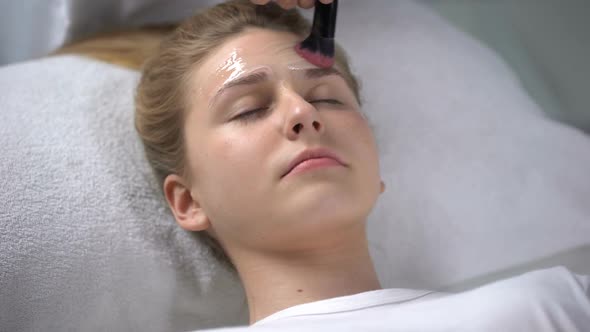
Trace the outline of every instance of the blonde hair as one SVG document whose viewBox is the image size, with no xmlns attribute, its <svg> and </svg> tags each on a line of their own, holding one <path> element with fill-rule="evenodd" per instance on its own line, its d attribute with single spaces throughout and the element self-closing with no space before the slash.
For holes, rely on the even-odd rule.
<svg viewBox="0 0 590 332">
<path fill-rule="evenodd" d="M 303 38 L 307 36 L 310 30 L 309 22 L 296 10 L 285 10 L 273 3 L 262 6 L 253 5 L 249 0 L 233 0 L 212 7 L 186 20 L 162 42 L 157 50 L 143 65 L 141 78 L 136 91 L 135 127 L 143 143 L 146 157 L 152 168 L 162 191 L 165 178 L 170 174 L 178 174 L 190 184 L 191 178 L 186 165 L 183 125 L 186 110 L 185 95 L 187 88 L 187 77 L 212 51 L 230 37 L 237 35 L 248 27 L 253 27 L 290 32 Z M 345 77 L 359 101 L 359 89 L 357 81 L 350 71 L 346 56 L 341 48 L 337 46 L 335 61 L 343 71 Z M 215 257 L 235 271 L 235 267 L 218 242 L 205 232 L 198 232 L 201 240 L 211 248 Z"/>
</svg>

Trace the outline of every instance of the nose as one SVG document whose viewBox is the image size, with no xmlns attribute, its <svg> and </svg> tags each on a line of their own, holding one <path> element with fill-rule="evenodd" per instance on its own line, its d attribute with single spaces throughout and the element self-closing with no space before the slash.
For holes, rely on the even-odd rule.
<svg viewBox="0 0 590 332">
<path fill-rule="evenodd" d="M 320 136 L 324 130 L 322 121 L 318 112 L 314 105 L 308 102 L 293 90 L 283 89 L 283 97 L 286 117 L 285 126 L 286 135 L 288 139 L 293 140 L 300 139 L 301 136 Z"/>
</svg>

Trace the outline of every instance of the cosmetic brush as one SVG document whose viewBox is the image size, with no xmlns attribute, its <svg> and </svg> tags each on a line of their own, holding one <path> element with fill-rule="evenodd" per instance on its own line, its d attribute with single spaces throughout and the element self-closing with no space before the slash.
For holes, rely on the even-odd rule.
<svg viewBox="0 0 590 332">
<path fill-rule="evenodd" d="M 316 0 L 312 26 L 310 35 L 303 41 L 295 46 L 295 49 L 298 54 L 309 62 L 319 67 L 331 67 L 334 62 L 335 45 L 334 38 L 338 0 L 335 0 L 331 3 L 326 5 Z"/>
</svg>

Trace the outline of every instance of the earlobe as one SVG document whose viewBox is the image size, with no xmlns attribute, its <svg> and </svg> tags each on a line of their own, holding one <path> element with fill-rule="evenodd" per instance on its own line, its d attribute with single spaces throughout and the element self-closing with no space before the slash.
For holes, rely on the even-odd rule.
<svg viewBox="0 0 590 332">
<path fill-rule="evenodd" d="M 166 199 L 171 210 L 178 224 L 184 229 L 190 231 L 201 231 L 209 228 L 210 224 L 208 217 L 205 214 L 199 203 L 195 200 L 191 194 L 190 188 L 186 186 L 182 178 L 175 174 L 171 174 L 166 177 L 163 186 Z"/>
</svg>

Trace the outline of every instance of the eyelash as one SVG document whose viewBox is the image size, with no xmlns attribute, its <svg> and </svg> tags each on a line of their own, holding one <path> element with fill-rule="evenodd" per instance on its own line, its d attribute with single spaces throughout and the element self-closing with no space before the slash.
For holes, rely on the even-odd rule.
<svg viewBox="0 0 590 332">
<path fill-rule="evenodd" d="M 232 120 L 236 120 L 244 122 L 248 122 L 263 117 L 268 107 L 265 107 L 263 108 L 259 108 L 247 111 L 240 114 L 233 118 Z M 335 105 L 342 105 L 342 103 L 335 99 L 319 99 L 317 100 L 309 101 L 310 104 L 318 103 L 322 103 L 322 102 Z"/>
</svg>

